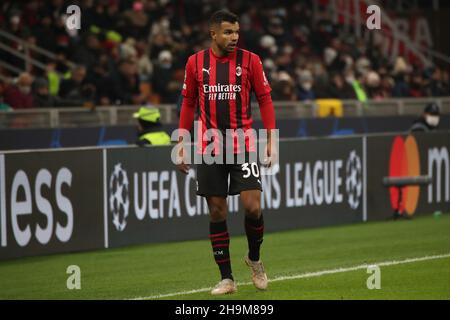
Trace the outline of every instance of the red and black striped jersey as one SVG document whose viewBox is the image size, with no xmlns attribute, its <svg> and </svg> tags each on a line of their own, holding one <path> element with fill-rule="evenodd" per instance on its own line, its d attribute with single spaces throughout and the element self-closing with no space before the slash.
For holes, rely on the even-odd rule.
<svg viewBox="0 0 450 320">
<path fill-rule="evenodd" d="M 224 132 L 227 129 L 251 129 L 253 121 L 250 103 L 250 95 L 253 90 L 258 98 L 271 93 L 271 88 L 264 73 L 262 64 L 259 56 L 249 51 L 238 48 L 227 56 L 219 57 L 209 48 L 190 56 L 186 65 L 182 95 L 186 98 L 197 99 L 200 110 L 200 119 L 204 132 L 208 129 L 218 129 Z"/>
</svg>

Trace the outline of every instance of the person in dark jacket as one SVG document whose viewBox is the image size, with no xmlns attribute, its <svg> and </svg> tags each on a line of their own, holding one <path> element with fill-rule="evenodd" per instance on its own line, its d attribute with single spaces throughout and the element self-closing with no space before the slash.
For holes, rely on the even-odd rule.
<svg viewBox="0 0 450 320">
<path fill-rule="evenodd" d="M 65 99 L 58 96 L 52 96 L 49 92 L 49 86 L 48 81 L 44 78 L 36 78 L 32 85 L 33 99 L 33 106 L 36 108 L 42 108 L 65 107 L 78 107 L 83 105 L 83 100 L 71 99 Z"/>
<path fill-rule="evenodd" d="M 22 109 L 33 108 L 33 96 L 31 92 L 31 88 L 33 81 L 33 77 L 28 73 L 24 72 L 19 75 L 16 82 L 7 86 L 4 90 L 3 94 L 4 98 L 4 102 L 9 105 L 14 109 Z"/>
<path fill-rule="evenodd" d="M 420 118 L 414 121 L 414 122 L 410 129 L 410 132 L 428 132 L 436 130 L 439 124 L 440 116 L 440 111 L 439 106 L 435 103 L 429 103 L 425 108 L 423 113 Z"/>
</svg>

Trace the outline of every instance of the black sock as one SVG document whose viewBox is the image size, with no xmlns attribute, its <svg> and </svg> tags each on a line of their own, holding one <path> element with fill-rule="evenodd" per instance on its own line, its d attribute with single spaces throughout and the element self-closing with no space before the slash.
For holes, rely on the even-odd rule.
<svg viewBox="0 0 450 320">
<path fill-rule="evenodd" d="M 245 219 L 245 229 L 247 237 L 249 250 L 248 256 L 251 261 L 259 261 L 260 257 L 260 247 L 263 241 L 264 227 L 264 222 L 262 212 L 260 217 L 256 220 L 250 218 L 246 216 Z"/>
<path fill-rule="evenodd" d="M 213 251 L 214 258 L 219 267 L 222 279 L 233 279 L 229 251 L 229 235 L 227 229 L 227 225 L 226 220 L 222 222 L 210 222 L 210 238 Z"/>
</svg>

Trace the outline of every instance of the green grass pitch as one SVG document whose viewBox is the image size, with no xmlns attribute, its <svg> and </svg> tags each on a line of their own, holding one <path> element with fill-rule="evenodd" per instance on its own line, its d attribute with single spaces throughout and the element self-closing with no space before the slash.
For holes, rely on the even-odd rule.
<svg viewBox="0 0 450 320">
<path fill-rule="evenodd" d="M 364 223 L 342 226 L 290 231 L 266 234 L 262 249 L 262 256 L 269 278 L 304 276 L 296 278 L 270 282 L 268 290 L 263 292 L 257 291 L 250 283 L 250 272 L 243 261 L 246 250 L 246 238 L 231 235 L 231 253 L 233 272 L 239 291 L 233 295 L 212 297 L 206 289 L 215 285 L 219 279 L 218 269 L 214 263 L 208 239 L 196 241 L 144 245 L 98 251 L 26 258 L 0 262 L 0 299 L 121 299 L 144 298 L 185 299 L 450 299 L 450 215 L 445 214 L 437 218 L 432 216 L 420 217 L 411 220 Z M 332 270 L 339 268 L 349 268 L 361 265 L 418 258 L 439 255 L 438 259 L 427 259 L 398 264 L 381 265 L 381 289 L 369 290 L 365 284 L 370 275 L 364 267 L 339 273 Z M 66 282 L 69 276 L 66 272 L 68 265 L 78 265 L 81 270 L 81 290 L 67 290 Z M 312 276 L 304 275 L 327 270 L 331 272 Z M 189 294 L 183 293 L 198 289 L 204 289 Z"/>
</svg>

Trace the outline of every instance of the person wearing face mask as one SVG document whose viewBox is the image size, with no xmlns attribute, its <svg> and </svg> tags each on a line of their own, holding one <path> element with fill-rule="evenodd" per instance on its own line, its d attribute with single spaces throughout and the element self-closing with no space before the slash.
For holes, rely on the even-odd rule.
<svg viewBox="0 0 450 320">
<path fill-rule="evenodd" d="M 314 79 L 312 74 L 311 71 L 307 70 L 303 70 L 299 72 L 298 79 L 297 95 L 299 100 L 303 101 L 308 100 L 314 100 L 316 97 L 313 86 L 314 82 Z"/>
<path fill-rule="evenodd" d="M 8 86 L 4 91 L 4 102 L 9 105 L 14 109 L 33 108 L 33 97 L 31 91 L 31 86 L 33 82 L 33 77 L 28 73 L 25 72 L 20 74 L 16 81 L 16 83 Z"/>
<path fill-rule="evenodd" d="M 159 53 L 157 62 L 155 65 L 154 72 L 152 78 L 152 83 L 154 91 L 159 95 L 161 103 L 176 103 L 178 98 L 179 93 L 179 89 L 182 84 L 175 80 L 174 67 L 173 62 L 173 58 L 172 53 L 168 50 L 164 50 Z"/>
<path fill-rule="evenodd" d="M 425 108 L 423 113 L 420 118 L 414 121 L 414 122 L 410 129 L 410 132 L 428 132 L 436 130 L 439 124 L 440 116 L 440 111 L 439 106 L 435 103 L 429 103 Z"/>
</svg>

